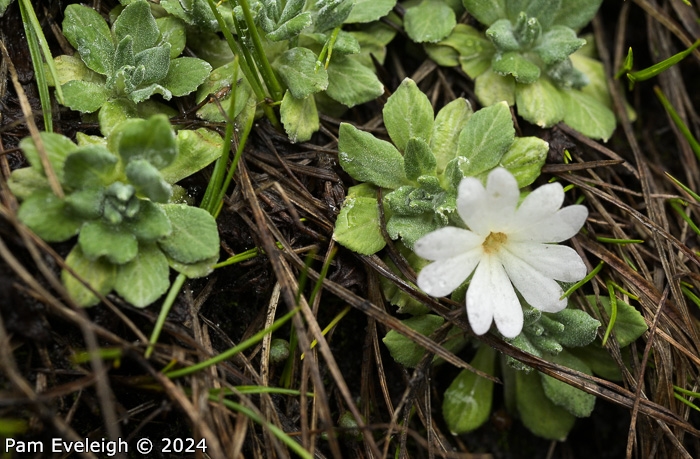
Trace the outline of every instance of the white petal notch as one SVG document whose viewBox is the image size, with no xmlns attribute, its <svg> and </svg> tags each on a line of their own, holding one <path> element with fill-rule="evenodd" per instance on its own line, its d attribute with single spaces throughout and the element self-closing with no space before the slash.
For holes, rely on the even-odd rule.
<svg viewBox="0 0 700 459">
<path fill-rule="evenodd" d="M 533 307 L 546 312 L 557 312 L 566 307 L 566 300 L 559 300 L 563 292 L 557 281 L 575 282 L 584 278 L 586 274 L 585 264 L 573 249 L 555 244 L 572 237 L 581 229 L 588 215 L 587 207 L 576 205 L 561 208 L 564 198 L 563 188 L 557 183 L 544 185 L 530 193 L 518 208 L 519 190 L 515 179 L 507 169 L 498 168 L 489 173 L 485 188 L 477 178 L 465 177 L 459 187 L 457 202 L 457 212 L 470 229 L 445 227 L 428 234 L 416 242 L 415 250 L 418 255 L 432 262 L 419 273 L 417 283 L 422 290 L 433 296 L 444 296 L 455 290 L 474 273 L 467 290 L 466 301 L 467 315 L 474 332 L 480 335 L 486 333 L 494 321 L 500 333 L 507 338 L 514 338 L 521 333 L 523 325 L 523 312 L 516 291 Z"/>
</svg>

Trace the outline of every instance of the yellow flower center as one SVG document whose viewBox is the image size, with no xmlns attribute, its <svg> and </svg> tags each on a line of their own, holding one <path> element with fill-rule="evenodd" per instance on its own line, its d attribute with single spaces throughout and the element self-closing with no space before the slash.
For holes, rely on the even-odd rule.
<svg viewBox="0 0 700 459">
<path fill-rule="evenodd" d="M 483 243 L 484 252 L 489 254 L 497 252 L 500 248 L 507 240 L 507 235 L 503 233 L 499 232 L 491 232 L 487 237 Z"/>
</svg>

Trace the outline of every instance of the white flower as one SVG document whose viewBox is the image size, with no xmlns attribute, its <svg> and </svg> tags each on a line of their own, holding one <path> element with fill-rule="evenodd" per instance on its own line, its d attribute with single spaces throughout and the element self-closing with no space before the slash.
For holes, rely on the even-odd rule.
<svg viewBox="0 0 700 459">
<path fill-rule="evenodd" d="M 414 250 L 420 256 L 433 262 L 421 270 L 417 282 L 419 287 L 431 296 L 444 296 L 452 292 L 474 272 L 466 296 L 467 315 L 472 328 L 477 335 L 488 331 L 493 320 L 502 335 L 511 339 L 520 334 L 523 326 L 523 313 L 513 285 L 528 304 L 545 312 L 557 312 L 565 308 L 567 299 L 559 300 L 564 292 L 556 281 L 575 282 L 586 276 L 586 266 L 573 248 L 553 244 L 573 237 L 582 226 L 589 214 L 585 206 L 575 205 L 561 208 L 565 193 L 560 183 L 550 183 L 534 190 L 517 206 L 520 195 L 516 180 L 510 172 L 499 167 L 488 175 L 486 189 L 477 178 L 463 178 L 458 190 L 457 211 L 470 230 L 453 227 L 444 227 L 426 235 L 415 243 Z"/>
</svg>

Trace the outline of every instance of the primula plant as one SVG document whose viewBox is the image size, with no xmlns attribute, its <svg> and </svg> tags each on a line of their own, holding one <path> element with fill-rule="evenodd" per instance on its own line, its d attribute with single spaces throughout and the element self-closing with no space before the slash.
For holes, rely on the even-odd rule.
<svg viewBox="0 0 700 459">
<path fill-rule="evenodd" d="M 518 114 L 528 121 L 543 127 L 549 127 L 562 121 L 589 137 L 607 140 L 614 130 L 616 123 L 607 89 L 602 64 L 592 57 L 592 45 L 582 49 L 587 41 L 577 36 L 577 32 L 593 18 L 602 1 L 497 0 L 490 2 L 475 0 L 462 0 L 467 11 L 487 28 L 484 32 L 465 24 L 458 24 L 447 38 L 436 44 L 425 46 L 430 56 L 442 65 L 459 66 L 475 81 L 475 93 L 483 104 L 490 105 L 503 100 L 517 106 Z"/>
<path fill-rule="evenodd" d="M 380 187 L 387 232 L 392 239 L 399 239 L 410 248 L 425 234 L 449 224 L 456 225 L 462 222 L 457 212 L 457 191 L 463 177 L 474 177 L 484 180 L 492 168 L 503 167 L 513 174 L 519 188 L 531 184 L 539 174 L 548 150 L 548 143 L 533 137 L 516 138 L 510 111 L 506 104 L 502 103 L 474 112 L 466 99 L 458 99 L 443 107 L 436 116 L 428 99 L 411 79 L 406 79 L 388 100 L 383 111 L 384 122 L 392 143 L 377 138 L 346 123 L 341 124 L 339 139 L 339 161 L 344 170 L 362 184 L 350 188 L 336 223 L 334 238 L 343 245 L 362 254 L 371 254 L 383 249 L 385 242 L 381 229 L 377 200 Z"/>
<path fill-rule="evenodd" d="M 91 285 L 99 293 L 106 294 L 113 290 L 137 307 L 147 306 L 163 294 L 169 286 L 169 267 L 193 277 L 208 275 L 218 258 L 219 238 L 215 219 L 205 210 L 172 201 L 173 183 L 195 172 L 214 160 L 221 151 L 220 137 L 205 130 L 174 133 L 165 115 L 157 115 L 147 120 L 129 120 L 119 125 L 106 140 L 82 136 L 79 146 L 60 134 L 42 133 L 41 140 L 62 190 L 62 196 L 54 193 L 48 179 L 35 142 L 30 138 L 23 140 L 20 146 L 32 167 L 13 171 L 10 183 L 12 191 L 23 201 L 18 212 L 18 218 L 47 242 L 61 242 L 78 235 L 77 243 L 66 258 L 67 266 Z M 86 306 L 95 304 L 100 300 L 65 269 L 62 278 L 67 290 L 78 304 Z"/>
<path fill-rule="evenodd" d="M 157 19 L 153 17 L 149 4 L 144 0 L 137 0 L 123 8 L 110 27 L 100 14 L 91 8 L 76 4 L 66 7 L 63 29 L 64 36 L 78 52 L 79 57 L 63 55 L 55 58 L 59 81 L 54 83 L 61 85 L 65 105 L 83 113 L 99 112 L 100 124 L 103 134 L 107 135 L 120 122 L 126 119 L 156 113 L 171 113 L 172 109 L 148 99 L 157 94 L 169 101 L 173 96 L 183 96 L 194 92 L 210 73 L 212 66 L 203 60 L 190 57 L 178 57 L 185 48 L 185 25 L 177 19 L 166 17 Z"/>
</svg>

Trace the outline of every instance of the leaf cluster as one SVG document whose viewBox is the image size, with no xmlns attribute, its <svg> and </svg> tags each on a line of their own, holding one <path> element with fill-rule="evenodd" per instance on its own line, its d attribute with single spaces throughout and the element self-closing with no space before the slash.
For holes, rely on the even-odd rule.
<svg viewBox="0 0 700 459">
<path fill-rule="evenodd" d="M 581 49 L 587 41 L 578 37 L 576 32 L 590 21 L 603 0 L 550 1 L 546 0 L 495 0 L 487 2 L 476 0 L 462 0 L 466 10 L 488 28 L 483 32 L 464 24 L 457 24 L 449 35 L 438 43 L 426 46 L 429 55 L 441 65 L 460 66 L 475 82 L 475 94 L 487 106 L 505 99 L 511 105 L 517 105 L 519 114 L 527 120 L 544 128 L 563 121 L 589 137 L 608 140 L 616 124 L 605 82 L 602 64 L 590 56 L 590 49 Z"/>
<path fill-rule="evenodd" d="M 165 179 L 178 180 L 211 162 L 220 150 L 218 142 L 204 131 L 181 131 L 176 137 L 165 115 L 156 115 L 147 120 L 130 120 L 120 124 L 106 141 L 82 136 L 79 146 L 60 134 L 41 132 L 41 140 L 65 195 L 61 198 L 52 192 L 41 161 L 37 146 L 31 138 L 24 139 L 20 145 L 32 167 L 13 171 L 10 182 L 11 189 L 23 201 L 18 212 L 18 218 L 47 242 L 61 242 L 78 235 L 77 243 L 66 259 L 67 266 L 87 281 L 98 293 L 107 294 L 113 289 L 136 307 L 145 307 L 163 294 L 169 285 L 169 266 L 192 277 L 207 275 L 218 258 L 218 231 L 213 217 L 204 210 L 170 202 L 174 187 Z M 69 270 L 63 270 L 62 277 L 69 292 L 78 304 L 85 306 L 97 304 L 98 298 L 73 277 Z M 178 148 L 186 153 L 178 158 Z"/>
<path fill-rule="evenodd" d="M 99 111 L 102 130 L 106 135 L 121 120 L 140 115 L 138 105 L 159 93 L 167 101 L 174 96 L 183 96 L 195 91 L 211 72 L 211 66 L 203 60 L 189 57 L 178 57 L 185 48 L 185 27 L 181 21 L 173 17 L 153 18 L 149 4 L 144 0 L 131 1 L 123 8 L 110 27 L 98 12 L 88 7 L 77 4 L 70 5 L 66 8 L 63 29 L 64 36 L 78 52 L 79 58 L 68 56 L 56 57 L 59 81 L 54 84 L 60 84 L 63 92 L 65 105 L 84 114 Z"/>
<path fill-rule="evenodd" d="M 463 177 L 476 177 L 484 179 L 494 167 L 504 167 L 514 174 L 520 187 L 530 185 L 539 174 L 548 150 L 548 143 L 534 137 L 516 138 L 509 108 L 504 102 L 474 112 L 466 99 L 458 99 L 443 107 L 435 118 L 429 101 L 412 80 L 406 79 L 388 100 L 383 111 L 384 123 L 392 142 L 381 140 L 346 123 L 341 123 L 339 138 L 339 162 L 347 173 L 363 184 L 350 188 L 336 223 L 334 238 L 343 245 L 362 254 L 373 254 L 386 245 L 380 228 L 377 200 L 379 186 L 382 190 L 387 232 L 392 239 L 399 239 L 410 248 L 416 240 L 431 231 L 449 224 L 464 226 L 456 212 L 457 188 Z"/>
</svg>

